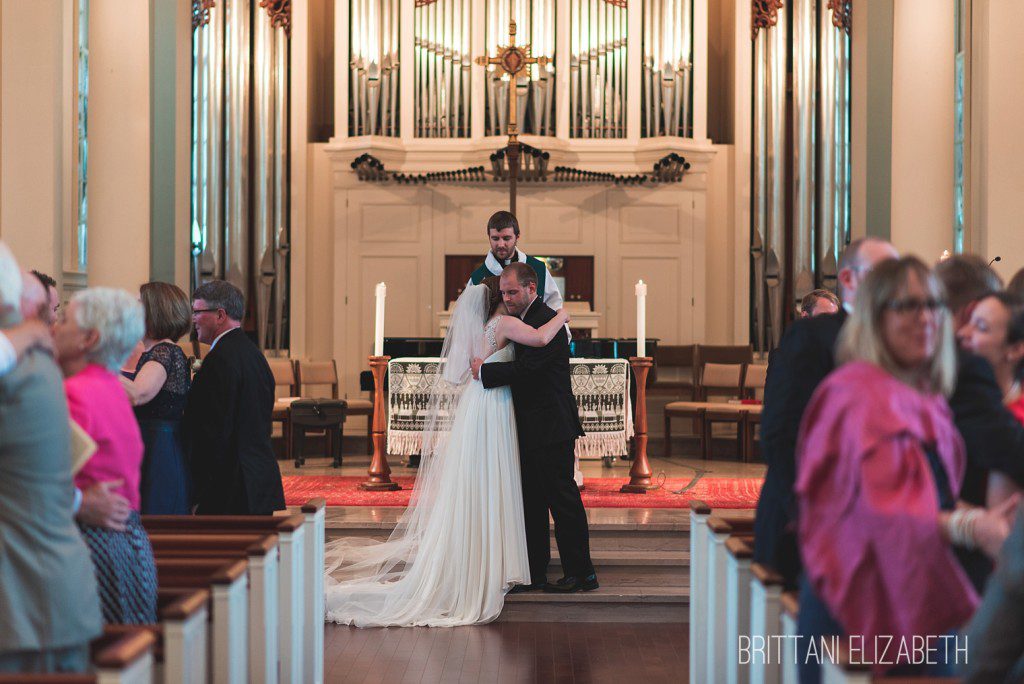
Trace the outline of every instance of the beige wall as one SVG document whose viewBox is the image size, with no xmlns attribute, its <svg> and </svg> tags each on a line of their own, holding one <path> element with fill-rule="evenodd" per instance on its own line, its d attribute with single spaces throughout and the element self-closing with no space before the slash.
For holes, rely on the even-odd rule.
<svg viewBox="0 0 1024 684">
<path fill-rule="evenodd" d="M 149 3 L 135 0 L 90 0 L 90 50 L 88 219 L 89 229 L 89 284 L 122 287 L 133 291 L 149 279 L 150 269 L 150 29 Z"/>
<path fill-rule="evenodd" d="M 953 210 L 954 68 L 955 18 L 951 9 L 945 12 L 934 12 L 934 0 L 901 0 L 894 4 L 893 33 L 892 91 L 891 200 L 890 239 L 901 253 L 916 254 L 928 262 L 936 260 L 943 251 L 953 247 Z"/>
<path fill-rule="evenodd" d="M 972 75 L 974 88 L 972 105 L 975 148 L 972 162 L 973 178 L 974 223 L 970 243 L 977 252 L 990 259 L 998 254 L 1002 259 L 995 267 L 1005 279 L 1011 277 L 1016 270 L 1024 266 L 1024 139 L 1019 131 L 1024 115 L 1024 44 L 1019 29 L 1024 25 L 1024 4 L 1016 0 L 975 0 Z"/>
<path fill-rule="evenodd" d="M 0 13 L 0 135 L 0 236 L 11 248 L 23 266 L 47 272 L 59 279 L 61 275 L 61 245 L 64 155 L 62 90 L 65 86 L 62 44 L 65 16 L 60 0 L 37 0 L 32 2 L 4 1 Z"/>
</svg>

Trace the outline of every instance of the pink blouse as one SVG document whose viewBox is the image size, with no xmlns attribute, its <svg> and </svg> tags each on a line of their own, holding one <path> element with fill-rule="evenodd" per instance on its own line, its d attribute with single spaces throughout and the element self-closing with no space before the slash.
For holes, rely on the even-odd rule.
<svg viewBox="0 0 1024 684">
<path fill-rule="evenodd" d="M 1024 423 L 1024 394 L 1023 394 L 1007 406 L 1011 413 L 1022 423 Z"/>
<path fill-rule="evenodd" d="M 815 591 L 849 635 L 863 635 L 867 647 L 875 636 L 907 637 L 945 634 L 969 620 L 979 600 L 940 529 L 938 491 L 924 448 L 927 444 L 945 469 L 954 497 L 958 494 L 965 470 L 965 448 L 943 397 L 919 393 L 878 367 L 865 362 L 853 362 L 834 371 L 818 388 L 804 414 L 798 439 L 796 492 L 799 508 L 799 539 L 806 572 Z"/>
<path fill-rule="evenodd" d="M 77 488 L 84 489 L 98 482 L 124 479 L 124 484 L 116 491 L 128 499 L 133 510 L 140 510 L 140 478 L 144 448 L 139 427 L 126 392 L 115 374 L 99 365 L 91 364 L 77 374 L 64 380 L 70 415 L 97 444 L 97 450 L 73 479 Z"/>
</svg>

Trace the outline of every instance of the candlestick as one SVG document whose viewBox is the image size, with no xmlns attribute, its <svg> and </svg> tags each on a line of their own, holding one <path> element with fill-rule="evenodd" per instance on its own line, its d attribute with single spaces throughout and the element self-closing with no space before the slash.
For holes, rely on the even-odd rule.
<svg viewBox="0 0 1024 684">
<path fill-rule="evenodd" d="M 379 357 L 383 355 L 384 325 L 385 309 L 386 285 L 383 281 L 376 285 L 375 293 L 376 299 L 375 328 L 374 341 L 374 356 Z"/>
<path fill-rule="evenodd" d="M 646 317 L 645 306 L 647 291 L 647 285 L 641 278 L 635 286 L 635 292 L 637 299 L 637 357 L 646 357 Z"/>
</svg>

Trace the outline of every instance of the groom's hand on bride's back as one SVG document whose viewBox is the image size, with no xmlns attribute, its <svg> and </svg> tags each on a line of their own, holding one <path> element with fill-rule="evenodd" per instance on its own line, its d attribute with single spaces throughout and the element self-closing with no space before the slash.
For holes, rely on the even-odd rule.
<svg viewBox="0 0 1024 684">
<path fill-rule="evenodd" d="M 471 361 L 472 374 L 475 380 L 480 380 L 480 369 L 483 363 L 483 360 L 479 358 L 473 358 Z"/>
</svg>

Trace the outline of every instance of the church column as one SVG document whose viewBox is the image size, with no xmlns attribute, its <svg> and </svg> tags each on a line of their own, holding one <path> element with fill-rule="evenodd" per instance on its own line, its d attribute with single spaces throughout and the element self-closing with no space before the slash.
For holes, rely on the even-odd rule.
<svg viewBox="0 0 1024 684">
<path fill-rule="evenodd" d="M 901 252 L 916 254 L 930 264 L 946 249 L 953 251 L 954 176 L 954 103 L 955 15 L 952 3 L 936 3 L 932 0 L 899 0 L 894 7 L 891 178 L 891 210 L 890 239 Z"/>
<path fill-rule="evenodd" d="M 150 35 L 151 20 L 149 3 L 132 0 L 90 0 L 89 28 L 90 58 L 89 108 L 88 241 L 89 286 L 114 286 L 134 290 L 150 279 L 151 168 Z"/>
<path fill-rule="evenodd" d="M 188 291 L 190 266 L 189 261 L 191 212 L 190 201 L 191 70 L 192 66 L 191 43 L 191 0 L 149 0 L 151 11 L 151 98 L 151 180 L 150 269 L 152 279 L 174 283 Z"/>
<path fill-rule="evenodd" d="M 869 235 L 890 238 L 893 54 L 893 0 L 873 0 L 869 2 L 858 2 L 852 12 L 851 42 L 851 233 L 853 239 Z"/>
<path fill-rule="evenodd" d="M 974 0 L 972 20 L 972 88 L 970 104 L 972 112 L 972 226 L 966 247 L 990 259 L 1000 255 L 1001 261 L 993 265 L 1005 279 L 1009 279 L 1024 263 L 1024 247 L 1021 243 L 1021 218 L 1024 214 L 1024 141 L 1021 137 L 1019 123 L 1024 117 L 1024 44 L 1019 28 L 1024 25 L 1024 5 L 1016 0 Z"/>
<path fill-rule="evenodd" d="M 64 102 L 63 94 L 74 86 L 64 80 L 73 73 L 73 68 L 65 69 L 64 59 L 73 59 L 74 42 L 64 45 L 65 35 L 73 36 L 73 29 L 65 31 L 65 22 L 74 23 L 73 14 L 59 0 L 37 0 L 32 2 L 4 2 L 0 11 L 0 136 L 3 153 L 0 159 L 0 238 L 7 243 L 23 266 L 47 272 L 60 281 L 62 272 L 63 216 L 65 207 L 63 189 L 65 168 L 72 163 L 67 157 L 64 138 L 65 127 L 73 126 L 74 101 Z"/>
</svg>

